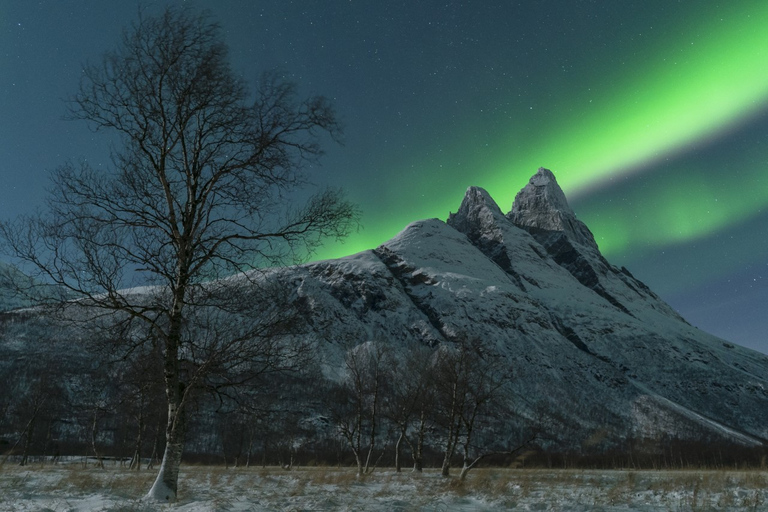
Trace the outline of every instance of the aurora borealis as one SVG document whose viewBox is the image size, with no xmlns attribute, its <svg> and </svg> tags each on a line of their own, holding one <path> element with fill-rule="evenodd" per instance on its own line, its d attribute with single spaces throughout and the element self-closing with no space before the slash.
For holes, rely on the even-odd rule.
<svg viewBox="0 0 768 512">
<path fill-rule="evenodd" d="M 364 229 L 341 245 L 328 245 L 317 257 L 336 257 L 373 247 L 393 236 L 409 222 L 428 217 L 444 218 L 458 207 L 468 185 L 485 187 L 507 212 L 515 194 L 540 165 L 553 170 L 578 216 L 588 224 L 606 257 L 614 264 L 626 266 L 695 325 L 735 342 L 768 352 L 767 288 L 764 278 L 768 267 L 768 3 L 745 0 L 722 2 L 685 0 L 607 1 L 443 1 L 305 0 L 200 2 L 184 3 L 210 9 L 225 30 L 234 69 L 252 82 L 262 70 L 278 67 L 307 91 L 332 97 L 347 128 L 343 146 L 330 142 L 313 182 L 344 187 L 364 211 Z M 86 158 L 108 168 L 108 143 L 76 123 L 62 121 L 63 99 L 76 89 L 81 62 L 96 59 L 116 42 L 123 24 L 136 17 L 138 2 L 99 4 L 82 0 L 29 2 L 0 1 L 0 175 L 0 213 L 5 217 L 41 206 L 47 172 L 68 159 Z M 157 0 L 150 10 L 169 3 Z"/>
</svg>

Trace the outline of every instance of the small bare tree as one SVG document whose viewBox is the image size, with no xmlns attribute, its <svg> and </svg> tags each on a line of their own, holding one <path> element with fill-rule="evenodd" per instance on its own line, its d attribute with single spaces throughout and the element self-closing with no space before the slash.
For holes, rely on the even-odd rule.
<svg viewBox="0 0 768 512">
<path fill-rule="evenodd" d="M 433 385 L 433 371 L 432 360 L 434 350 L 426 346 L 418 346 L 403 350 L 391 359 L 389 391 L 385 398 L 384 414 L 396 428 L 397 440 L 395 444 L 395 470 L 400 473 L 402 465 L 401 458 L 402 445 L 404 441 L 410 450 L 414 472 L 423 472 L 423 451 L 428 428 L 434 420 L 431 409 L 434 398 Z"/>
<path fill-rule="evenodd" d="M 160 414 L 157 398 L 163 396 L 161 373 L 158 367 L 163 361 L 157 344 L 147 343 L 143 346 L 137 347 L 130 356 L 124 358 L 113 365 L 112 373 L 118 393 L 117 405 L 120 415 L 125 423 L 126 435 L 135 434 L 131 450 L 129 469 L 140 471 L 142 463 L 142 459 L 145 455 L 143 448 L 147 441 L 146 437 L 150 418 Z M 110 344 L 106 344 L 106 348 L 110 348 Z"/>
<path fill-rule="evenodd" d="M 481 460 L 492 455 L 513 454 L 529 443 L 532 439 L 520 446 L 512 447 L 505 446 L 497 439 L 482 439 L 478 442 L 478 431 L 482 431 L 487 436 L 493 423 L 510 414 L 510 395 L 507 387 L 511 378 L 511 369 L 506 366 L 503 359 L 485 348 L 481 342 L 462 337 L 452 346 L 441 346 L 435 354 L 434 365 L 434 387 L 439 421 L 444 431 L 442 475 L 449 476 L 452 460 L 457 449 L 461 449 L 463 463 L 460 475 L 462 481 Z"/>
<path fill-rule="evenodd" d="M 66 379 L 64 366 L 43 350 L 35 350 L 36 347 L 30 347 L 29 353 L 13 361 L 9 372 L 3 375 L 4 391 L 7 401 L 2 408 L 3 420 L 8 431 L 18 433 L 15 443 L 0 461 L 0 466 L 6 463 L 9 456 L 17 454 L 17 448 L 21 448 L 19 463 L 22 467 L 27 464 L 32 453 L 45 454 L 53 425 L 62 419 L 65 396 Z"/>
<path fill-rule="evenodd" d="M 344 362 L 345 377 L 338 387 L 331 407 L 333 416 L 341 435 L 347 442 L 354 455 L 357 467 L 357 476 L 361 477 L 374 471 L 383 450 L 374 462 L 373 458 L 379 437 L 379 431 L 385 386 L 388 379 L 387 373 L 391 366 L 387 349 L 384 344 L 370 341 L 347 350 Z"/>
<path fill-rule="evenodd" d="M 31 382 L 24 383 L 25 388 L 17 395 L 16 406 L 16 415 L 23 423 L 21 434 L 16 443 L 7 454 L 12 454 L 18 444 L 22 444 L 22 450 L 18 465 L 23 466 L 27 465 L 32 448 L 35 431 L 51 401 L 51 391 L 48 387 L 50 383 L 50 376 L 43 372 L 38 376 L 33 377 Z"/>
<path fill-rule="evenodd" d="M 53 439 L 57 437 L 67 406 L 68 373 L 72 371 L 70 359 L 56 350 L 57 337 L 49 322 L 37 320 L 28 310 L 0 314 L 0 335 L 4 342 L 0 344 L 0 381 L 2 388 L 0 395 L 0 436 L 10 441 L 15 439 L 9 450 L 6 445 L 0 458 L 0 466 L 6 463 L 10 456 L 20 455 L 20 464 L 25 466 L 33 454 L 46 455 Z"/>
<path fill-rule="evenodd" d="M 273 339 L 291 321 L 267 296 L 273 291 L 254 269 L 262 265 L 293 261 L 317 247 L 325 237 L 342 238 L 357 225 L 357 210 L 336 190 L 323 191 L 298 208 L 285 207 L 297 199 L 296 188 L 307 183 L 306 166 L 321 154 L 318 137 L 324 132 L 336 137 L 341 131 L 330 103 L 321 96 L 298 100 L 295 87 L 272 73 L 264 76 L 253 98 L 229 67 L 220 29 L 207 15 L 193 15 L 182 9 L 169 9 L 156 17 L 143 17 L 124 34 L 121 44 L 98 64 L 85 67 L 80 90 L 71 103 L 71 116 L 117 136 L 112 169 L 68 164 L 54 171 L 48 214 L 1 224 L 0 233 L 6 247 L 33 279 L 16 281 L 33 296 L 37 282 L 55 286 L 62 296 L 49 299 L 77 299 L 78 312 L 67 313 L 96 323 L 122 322 L 139 335 L 114 338 L 127 353 L 148 340 L 159 344 L 168 410 L 165 452 L 158 476 L 147 496 L 160 501 L 175 501 L 186 428 L 185 413 L 194 390 L 206 386 L 219 388 L 251 382 L 252 374 L 292 366 L 290 346 Z M 240 303 L 228 290 L 238 286 L 250 288 L 249 304 Z M 210 284 L 213 280 L 238 273 L 242 276 L 227 289 Z M 224 320 L 215 311 L 238 314 Z"/>
</svg>

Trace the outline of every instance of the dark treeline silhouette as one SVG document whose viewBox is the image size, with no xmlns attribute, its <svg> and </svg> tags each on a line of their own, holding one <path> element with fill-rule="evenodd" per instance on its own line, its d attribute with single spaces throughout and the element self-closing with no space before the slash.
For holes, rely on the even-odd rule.
<svg viewBox="0 0 768 512">
<path fill-rule="evenodd" d="M 252 376 L 232 393 L 223 393 L 214 386 L 199 389 L 191 400 L 186 460 L 227 464 L 232 466 L 317 464 L 346 465 L 355 460 L 360 475 L 374 471 L 379 466 L 397 464 L 399 469 L 406 464 L 419 471 L 441 457 L 444 475 L 458 463 L 464 475 L 482 459 L 498 454 L 511 454 L 531 439 L 501 436 L 513 401 L 507 385 L 512 378 L 491 356 L 483 355 L 480 342 L 464 339 L 434 348 L 423 346 L 395 349 L 395 344 L 372 340 L 344 348 L 339 362 L 325 361 L 303 349 L 305 360 L 297 370 Z M 142 331 L 110 332 L 83 323 L 61 321 L 61 313 L 38 310 L 0 315 L 0 379 L 9 385 L 0 402 L 0 450 L 3 460 L 26 464 L 30 457 L 85 456 L 100 464 L 104 458 L 114 458 L 137 470 L 159 462 L 164 451 L 167 411 L 155 343 L 137 344 L 135 350 L 115 352 L 103 336 L 139 336 Z M 281 344 L 305 347 L 303 342 L 284 339 Z M 226 373 L 236 378 L 238 371 Z"/>
<path fill-rule="evenodd" d="M 620 468 L 643 469 L 765 467 L 767 451 L 707 438 L 702 430 L 700 443 L 668 436 L 654 439 L 628 439 L 620 443 L 592 446 L 587 439 L 579 451 L 548 441 L 546 422 L 510 436 L 509 422 L 515 422 L 515 397 L 507 387 L 515 375 L 485 352 L 481 342 L 460 337 L 452 343 L 436 347 L 421 346 L 407 347 L 372 340 L 341 349 L 340 362 L 310 360 L 301 372 L 270 374 L 239 390 L 238 396 L 200 391 L 191 410 L 185 461 L 237 467 L 264 466 L 292 467 L 314 465 L 356 467 L 360 476 L 380 468 L 441 468 L 447 476 L 451 467 L 461 467 L 461 478 L 476 465 L 558 468 Z M 148 344 L 144 350 L 114 358 L 101 344 L 84 341 L 85 331 L 56 324 L 54 317 L 26 312 L 0 314 L 0 378 L 8 391 L 0 396 L 0 462 L 26 464 L 36 460 L 55 462 L 61 457 L 81 457 L 89 464 L 100 464 L 108 458 L 136 471 L 159 465 L 163 453 L 167 418 L 159 372 L 151 366 L 159 363 Z"/>
</svg>

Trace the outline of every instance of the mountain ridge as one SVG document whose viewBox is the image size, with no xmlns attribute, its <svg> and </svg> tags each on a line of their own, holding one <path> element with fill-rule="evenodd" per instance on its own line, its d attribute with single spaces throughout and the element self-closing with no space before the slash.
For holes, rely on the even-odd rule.
<svg viewBox="0 0 768 512">
<path fill-rule="evenodd" d="M 539 169 L 516 197 L 509 213 L 505 214 L 484 188 L 469 187 L 456 213 L 446 219 L 417 220 L 381 246 L 342 258 L 259 272 L 256 278 L 222 280 L 225 286 L 244 286 L 266 278 L 279 285 L 296 312 L 296 338 L 313 338 L 322 378 L 334 382 L 342 375 L 345 356 L 357 346 L 374 341 L 404 349 L 455 344 L 467 339 L 481 342 L 485 355 L 501 360 L 514 377 L 509 384 L 514 412 L 505 420 L 507 437 L 545 424 L 545 449 L 586 453 L 623 449 L 632 441 L 659 449 L 672 440 L 690 442 L 722 442 L 751 447 L 765 445 L 768 439 L 768 356 L 730 343 L 696 329 L 626 269 L 613 266 L 602 256 L 587 226 L 578 220 L 550 170 Z M 29 360 L 25 345 L 41 338 L 39 331 L 27 333 L 22 320 L 8 315 L 0 341 L 0 373 L 13 372 L 14 361 Z M 221 441 L 208 426 L 188 442 L 197 453 L 214 453 Z M 71 372 L 76 372 L 77 364 L 78 351 L 69 351 Z M 322 417 L 318 409 L 306 414 Z M 47 350 L 38 342 L 33 350 Z"/>
<path fill-rule="evenodd" d="M 762 444 L 768 436 L 760 403 L 766 398 L 768 357 L 733 345 L 694 328 L 626 269 L 614 267 L 602 256 L 587 227 L 576 218 L 550 171 L 539 170 L 529 183 L 553 191 L 557 208 L 529 209 L 537 218 L 526 217 L 526 208 L 518 208 L 505 215 L 485 190 L 470 186 L 457 212 L 450 214 L 446 222 L 430 219 L 411 223 L 393 239 L 372 250 L 349 257 L 304 265 L 296 272 L 307 273 L 298 296 L 312 289 L 312 301 L 323 306 L 303 312 L 316 325 L 319 317 L 336 326 L 335 339 L 351 343 L 377 338 L 395 343 L 450 343 L 466 334 L 484 340 L 509 361 L 516 375 L 515 395 L 535 400 L 519 409 L 525 424 L 541 409 L 563 419 L 557 441 L 567 444 L 605 428 L 614 433 L 606 436 L 617 444 L 634 435 L 729 438 L 739 443 Z M 526 204 L 547 205 L 526 200 L 526 189 L 516 196 Z M 344 284 L 339 269 L 356 276 Z M 339 297 L 350 305 L 349 310 L 339 306 Z M 334 323 L 323 310 L 333 311 Z M 364 298 L 387 297 L 381 302 Z M 370 280 L 366 269 L 375 268 Z M 577 435 L 564 434 L 569 430 L 579 431 Z"/>
</svg>

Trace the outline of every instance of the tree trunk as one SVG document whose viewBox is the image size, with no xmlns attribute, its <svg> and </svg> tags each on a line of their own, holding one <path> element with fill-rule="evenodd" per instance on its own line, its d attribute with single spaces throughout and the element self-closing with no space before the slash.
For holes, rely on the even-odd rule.
<svg viewBox="0 0 768 512">
<path fill-rule="evenodd" d="M 129 469 L 136 469 L 138 472 L 141 468 L 141 449 L 143 441 L 143 430 L 144 428 L 143 413 L 144 412 L 140 413 L 138 423 L 139 423 L 137 436 L 135 442 L 134 453 L 130 464 Z"/>
<path fill-rule="evenodd" d="M 457 421 L 457 424 L 451 426 L 446 444 L 443 463 L 441 470 L 441 474 L 444 478 L 450 476 L 451 461 L 455 452 L 459 440 L 460 430 L 460 426 Z"/>
<path fill-rule="evenodd" d="M 91 439 L 92 449 L 95 457 L 97 461 L 97 467 L 103 469 L 104 467 L 103 461 L 100 453 L 97 448 L 97 438 L 98 432 L 97 428 L 98 424 L 98 412 L 99 410 L 97 406 L 94 410 L 91 433 Z"/>
<path fill-rule="evenodd" d="M 159 450 L 160 435 L 162 424 L 162 416 L 158 418 L 157 426 L 155 430 L 155 433 L 152 452 L 148 462 L 147 469 L 149 470 L 153 469 L 155 462 L 156 462 Z"/>
<path fill-rule="evenodd" d="M 143 435 L 145 427 L 144 412 L 144 397 L 143 390 L 140 390 L 140 398 L 139 409 L 137 418 L 138 430 L 135 442 L 134 453 L 129 466 L 129 469 L 136 469 L 138 472 L 141 468 L 141 451 L 143 440 Z"/>
<path fill-rule="evenodd" d="M 262 468 L 266 468 L 267 464 L 267 452 L 268 444 L 266 438 L 263 442 L 262 461 Z"/>
<path fill-rule="evenodd" d="M 25 431 L 25 440 L 23 452 L 21 460 L 19 464 L 21 466 L 25 466 L 28 461 L 29 453 L 31 446 L 32 436 L 34 431 L 35 421 L 37 410 L 30 420 Z"/>
<path fill-rule="evenodd" d="M 419 428 L 417 438 L 416 447 L 411 446 L 412 457 L 414 465 L 413 466 L 413 471 L 420 473 L 423 471 L 423 454 L 424 442 L 426 434 L 426 410 L 421 408 Z"/>
<path fill-rule="evenodd" d="M 226 448 L 227 440 L 227 432 L 226 428 L 225 428 L 222 433 L 221 438 L 221 445 L 224 467 L 228 469 L 229 467 L 227 456 Z"/>
<path fill-rule="evenodd" d="M 448 434 L 444 454 L 444 458 L 441 469 L 441 476 L 446 477 L 450 476 L 451 459 L 453 458 L 457 441 L 459 427 L 452 422 Z"/>
<path fill-rule="evenodd" d="M 174 404 L 169 404 L 169 410 L 168 429 L 166 435 L 166 445 L 159 472 L 146 498 L 157 501 L 169 503 L 175 502 L 177 498 L 179 469 L 183 451 L 185 430 L 184 425 L 183 410 Z"/>
<path fill-rule="evenodd" d="M 401 432 L 395 446 L 395 471 L 400 474 L 401 470 L 401 463 L 400 459 L 401 451 L 401 444 L 405 433 Z"/>
<path fill-rule="evenodd" d="M 253 431 L 252 427 L 249 427 L 248 431 L 249 437 L 247 448 L 246 461 L 245 465 L 247 468 L 250 467 L 253 445 Z"/>
<path fill-rule="evenodd" d="M 357 463 L 357 478 L 362 477 L 364 473 L 363 468 L 363 459 L 360 455 L 360 447 L 356 448 L 352 444 L 352 452 L 355 456 L 355 463 Z"/>
<path fill-rule="evenodd" d="M 406 435 L 405 439 L 411 451 L 411 455 L 413 463 L 413 467 L 412 471 L 420 473 L 423 472 L 423 455 L 423 437 L 418 438 L 415 447 Z"/>
<path fill-rule="evenodd" d="M 460 473 L 460 479 L 464 480 L 469 470 L 483 457 L 481 456 L 474 459 L 474 461 L 470 462 L 471 438 L 473 431 L 473 427 L 475 416 L 474 414 L 470 416 L 470 420 L 465 420 L 464 423 L 466 431 L 463 446 L 463 462 L 462 469 Z"/>
<path fill-rule="evenodd" d="M 238 441 L 238 447 L 237 452 L 234 463 L 235 468 L 239 467 L 240 463 L 240 460 L 242 456 L 243 448 L 245 437 L 245 423 L 240 425 L 240 429 Z"/>
<path fill-rule="evenodd" d="M 178 486 L 178 479 L 181 457 L 183 450 L 183 442 L 176 439 L 168 439 L 159 472 L 154 483 L 147 496 L 149 498 L 158 501 L 171 503 L 176 501 Z"/>
<path fill-rule="evenodd" d="M 445 455 L 444 453 L 444 458 L 441 469 L 441 476 L 446 477 L 450 476 L 450 455 L 448 451 L 446 451 Z"/>
<path fill-rule="evenodd" d="M 370 410 L 370 417 L 371 421 L 369 439 L 369 444 L 368 451 L 365 463 L 364 471 L 367 475 L 371 470 L 371 457 L 375 449 L 377 420 L 377 409 L 379 384 L 378 372 L 375 378 L 375 383 L 372 402 Z"/>
<path fill-rule="evenodd" d="M 49 418 L 47 425 L 46 436 L 45 441 L 43 447 L 43 461 L 47 461 L 48 451 L 50 447 L 51 437 L 51 433 L 53 420 Z"/>
<path fill-rule="evenodd" d="M 147 498 L 161 502 L 170 503 L 175 502 L 177 498 L 178 477 L 185 437 L 184 405 L 185 401 L 185 386 L 180 379 L 178 354 L 181 341 L 183 290 L 180 286 L 176 292 L 164 357 L 164 373 L 168 411 L 166 434 L 166 445 L 160 469 L 154 483 L 148 493 Z"/>
<path fill-rule="evenodd" d="M 459 411 L 460 407 L 459 403 L 460 399 L 459 385 L 456 381 L 451 384 L 451 398 L 448 419 L 448 428 L 449 426 L 444 454 L 444 458 L 441 469 L 441 476 L 446 477 L 450 476 L 451 459 L 452 459 L 458 439 L 460 426 Z"/>
</svg>

